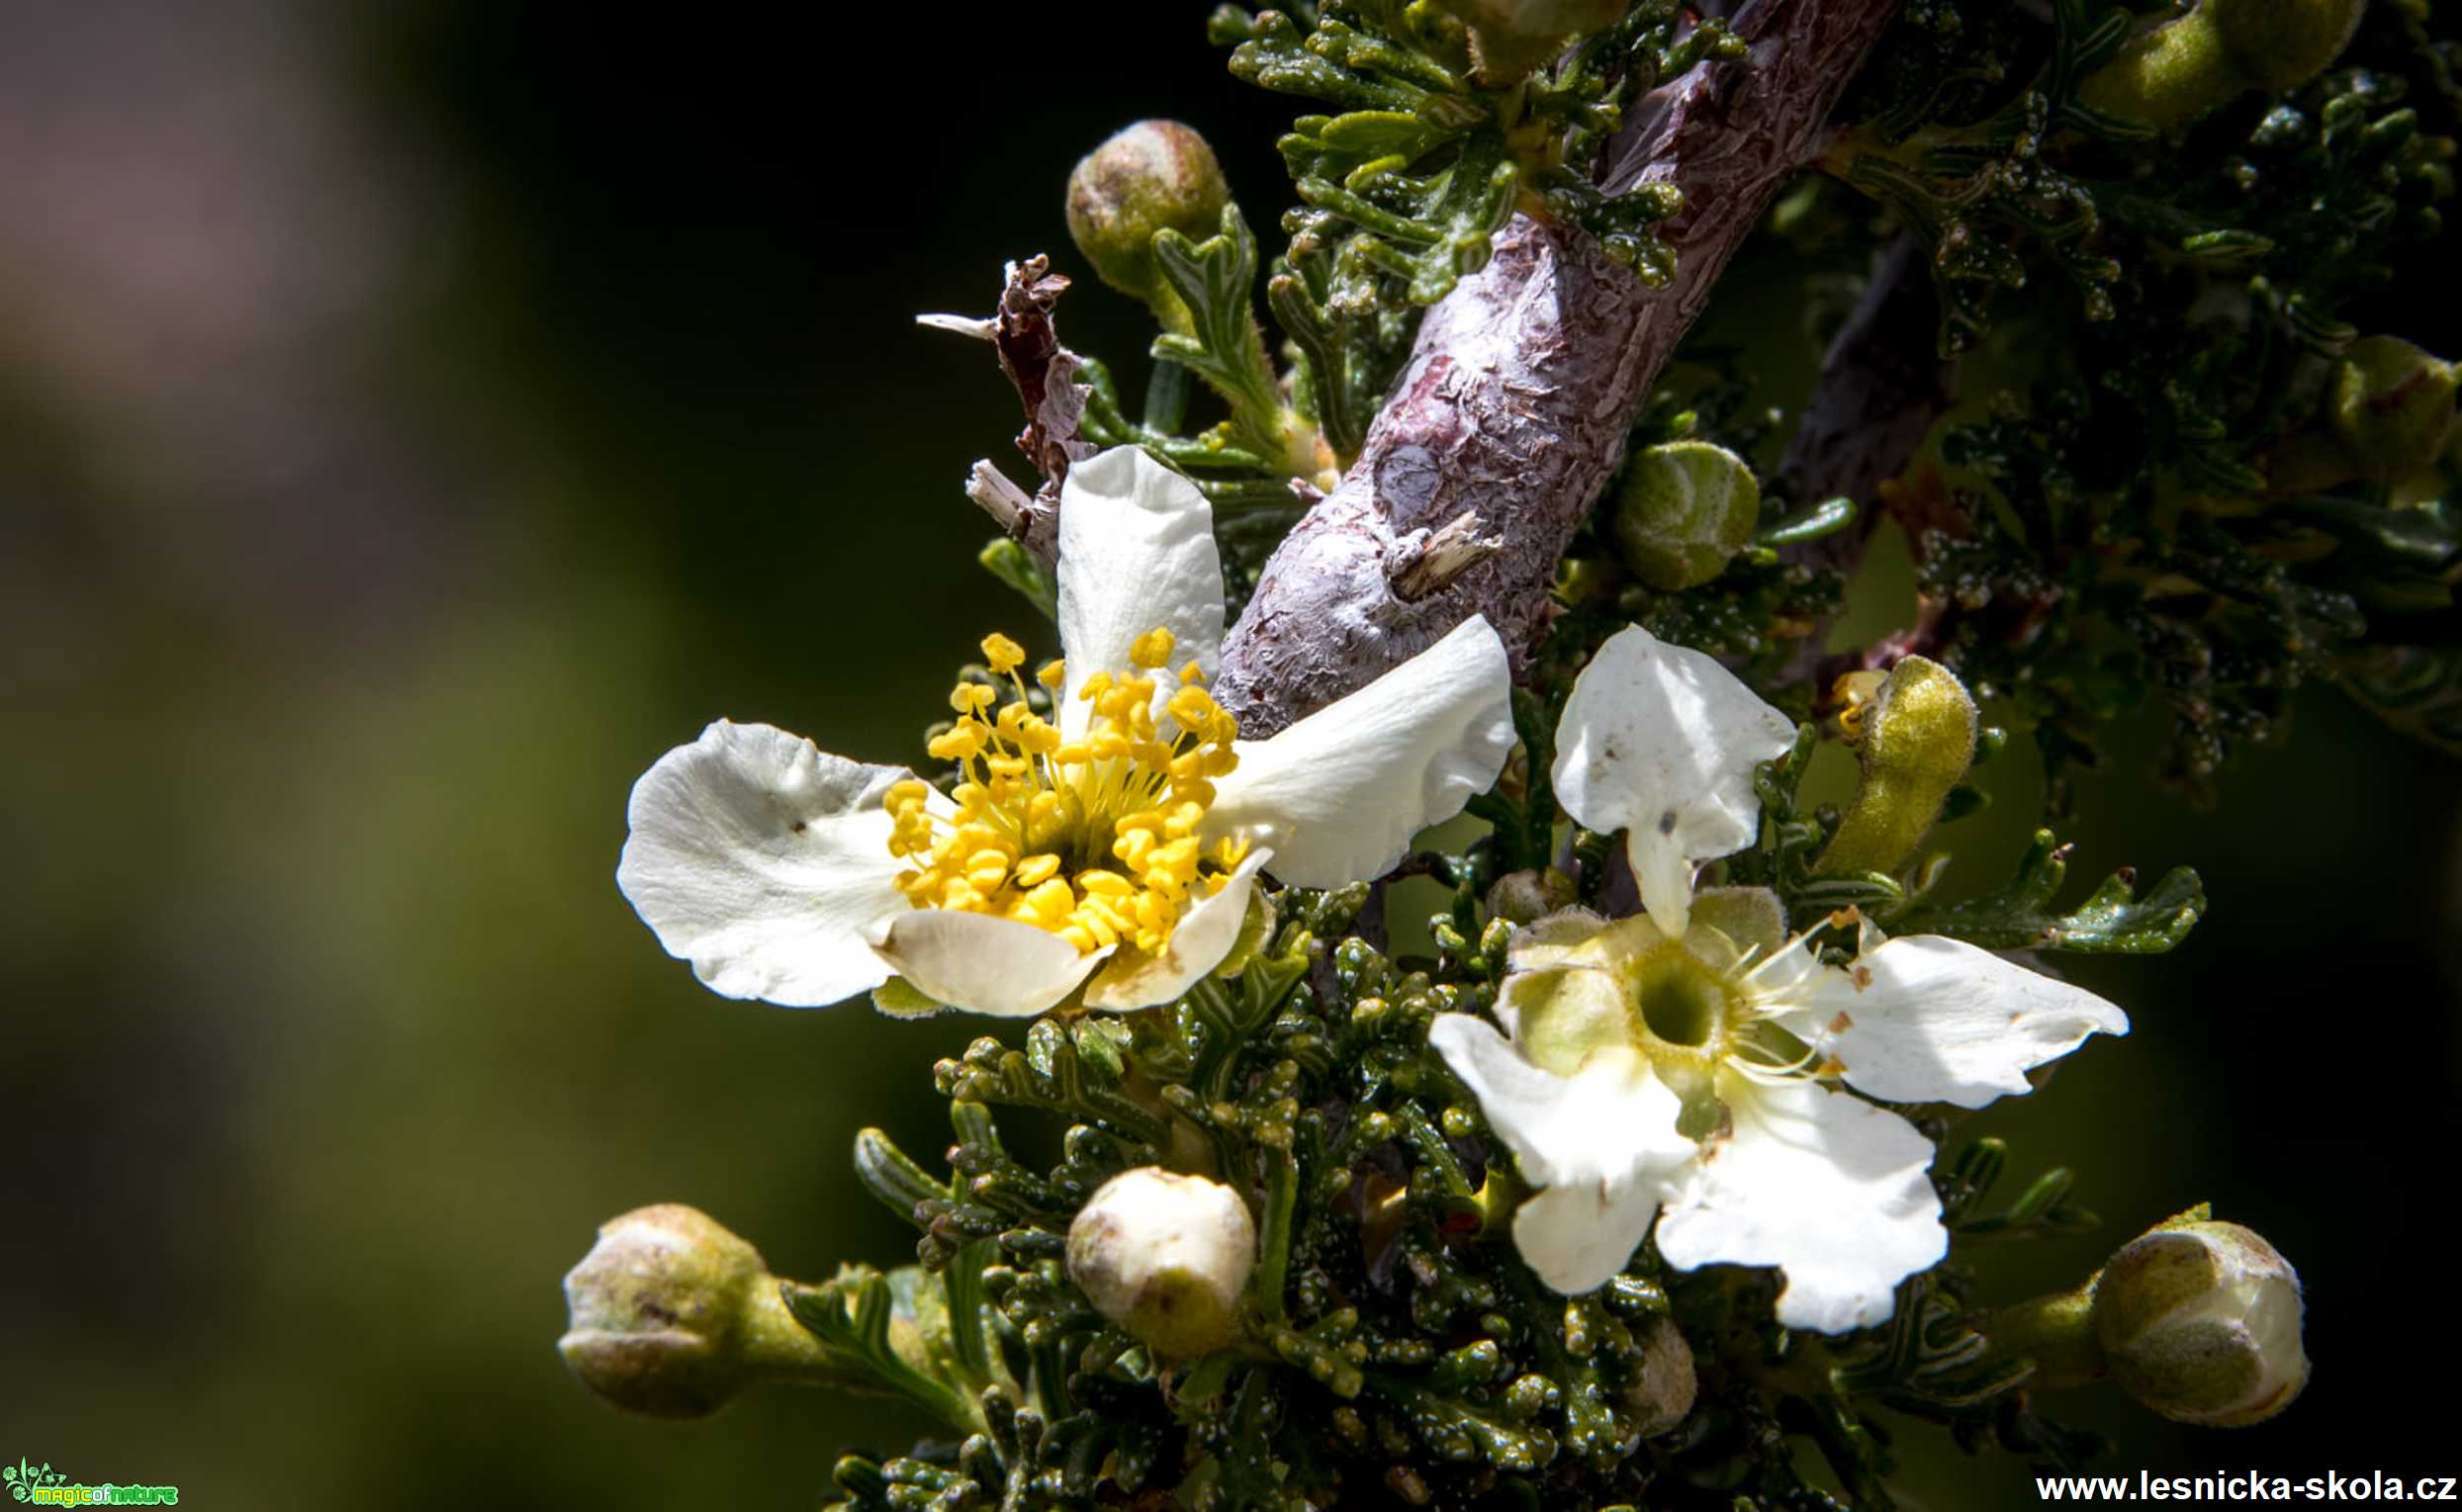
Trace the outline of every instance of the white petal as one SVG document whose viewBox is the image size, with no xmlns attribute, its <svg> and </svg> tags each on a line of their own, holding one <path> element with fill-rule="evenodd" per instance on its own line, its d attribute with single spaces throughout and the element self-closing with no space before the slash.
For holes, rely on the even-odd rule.
<svg viewBox="0 0 2462 1512">
<path fill-rule="evenodd" d="M 1252 894 L 1255 876 L 1273 852 L 1254 849 L 1231 876 L 1222 891 L 1195 904 L 1179 922 L 1162 955 L 1156 956 L 1124 949 L 1088 985 L 1084 1000 L 1088 1008 L 1124 1012 L 1170 1002 L 1222 963 L 1238 939 Z"/>
<path fill-rule="evenodd" d="M 1733 1114 L 1733 1134 L 1707 1149 L 1695 1184 L 1669 1203 L 1658 1227 L 1659 1252 L 1682 1270 L 1713 1263 L 1781 1267 L 1787 1283 L 1778 1301 L 1778 1318 L 1788 1326 L 1838 1334 L 1887 1319 L 1897 1282 L 1938 1262 L 1948 1250 L 1938 1198 L 1925 1174 L 1935 1154 L 1933 1145 L 1897 1114 L 1808 1081 L 1761 1088 L 1728 1076 L 1719 1088 Z"/>
<path fill-rule="evenodd" d="M 1561 1294 L 1578 1295 L 1597 1289 L 1624 1269 L 1657 1215 L 1661 1199 L 1658 1185 L 1644 1182 L 1617 1186 L 1593 1183 L 1550 1187 L 1524 1201 L 1513 1217 L 1512 1231 L 1518 1252 L 1545 1285 Z"/>
<path fill-rule="evenodd" d="M 951 1007 L 1000 1017 L 1034 1017 L 1064 999 L 1109 952 L 1081 955 L 1073 944 L 1039 928 L 1012 920 L 957 910 L 930 909 L 902 912 L 891 920 L 877 952 L 915 989 Z"/>
<path fill-rule="evenodd" d="M 1723 856 L 1752 844 L 1758 832 L 1758 799 L 1752 786 L 1755 766 L 1784 755 L 1794 742 L 1794 726 L 1709 656 L 1661 642 L 1637 626 L 1611 636 L 1577 679 L 1559 723 L 1553 780 L 1557 799 L 1579 823 L 1596 832 L 1627 831 L 1629 855 L 1651 913 L 1670 934 L 1682 934 L 1687 922 L 1676 877 L 1691 862 Z"/>
<path fill-rule="evenodd" d="M 2031 1089 L 2025 1071 L 2067 1054 L 2092 1033 L 2126 1034 L 2130 1024 L 2121 1009 L 2080 988 L 2024 968 L 1982 948 L 1939 935 L 1895 937 L 1864 951 L 1847 971 L 1824 971 L 1808 1002 L 1813 1043 L 1842 1064 L 1847 1083 L 1874 1097 L 1895 1102 L 1940 1101 L 1970 1109 Z"/>
<path fill-rule="evenodd" d="M 1063 485 L 1057 527 L 1057 619 L 1069 678 L 1058 724 L 1071 738 L 1085 732 L 1090 707 L 1073 695 L 1083 680 L 1098 671 L 1127 672 L 1134 641 L 1158 626 L 1170 630 L 1176 639 L 1171 670 L 1195 659 L 1210 676 L 1217 668 L 1224 622 L 1225 589 L 1212 527 L 1211 505 L 1193 484 L 1134 446 L 1121 446 L 1072 464 Z M 1164 677 L 1164 693 L 1179 684 Z"/>
<path fill-rule="evenodd" d="M 766 725 L 711 723 L 694 743 L 670 751 L 633 786 L 628 809 L 629 834 L 616 874 L 619 887 L 670 953 L 689 961 L 700 980 L 722 995 L 799 1007 L 830 1005 L 879 985 L 890 973 L 867 943 L 882 924 L 908 906 L 892 884 L 905 865 L 887 850 L 892 822 L 882 803 L 887 787 L 912 775 L 902 768 L 859 763 L 819 751 L 811 742 Z"/>
<path fill-rule="evenodd" d="M 1474 616 L 1427 649 L 1368 684 L 1259 743 L 1237 742 L 1238 768 L 1217 781 L 1218 796 L 1206 819 L 1208 840 L 1238 832 L 1275 850 L 1274 874 L 1295 886 L 1329 887 L 1380 875 L 1400 860 L 1416 832 L 1457 815 L 1470 799 L 1493 785 L 1512 747 L 1509 668 L 1503 644 L 1484 617 Z"/>
<path fill-rule="evenodd" d="M 1559 1077 L 1532 1064 L 1492 1025 L 1472 1014 L 1440 1014 L 1430 1025 L 1429 1042 L 1476 1098 L 1491 1127 L 1515 1153 L 1523 1176 L 1535 1187 L 1658 1185 L 1694 1161 L 1695 1147 L 1676 1133 L 1677 1098 L 1633 1056 L 1612 1064 L 1602 1060 L 1575 1077 Z"/>
</svg>

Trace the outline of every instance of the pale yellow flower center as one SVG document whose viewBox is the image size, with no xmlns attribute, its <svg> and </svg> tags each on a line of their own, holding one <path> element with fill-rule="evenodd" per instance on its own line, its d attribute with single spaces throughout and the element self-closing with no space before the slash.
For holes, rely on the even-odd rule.
<svg viewBox="0 0 2462 1512">
<path fill-rule="evenodd" d="M 1246 841 L 1227 838 L 1208 847 L 1200 837 L 1217 778 L 1234 769 L 1236 723 L 1207 692 L 1198 663 L 1185 664 L 1155 712 L 1175 638 L 1159 626 L 1134 642 L 1131 669 L 1097 671 L 1082 682 L 1075 696 L 1091 705 L 1087 729 L 1074 740 L 1032 710 L 1018 672 L 1025 653 L 1009 638 L 995 634 L 981 643 L 988 667 L 1016 695 L 1003 704 L 992 686 L 961 681 L 950 696 L 957 724 L 930 743 L 930 754 L 959 766 L 954 815 L 931 813 L 929 785 L 913 779 L 892 786 L 885 802 L 894 822 L 889 851 L 915 864 L 895 879 L 900 892 L 917 908 L 957 909 L 1015 920 L 1059 934 L 1087 953 L 1116 944 L 1159 954 L 1190 906 L 1222 890 L 1247 850 Z M 1065 668 L 1056 661 L 1040 669 L 1038 680 L 1055 692 L 1065 685 Z"/>
</svg>

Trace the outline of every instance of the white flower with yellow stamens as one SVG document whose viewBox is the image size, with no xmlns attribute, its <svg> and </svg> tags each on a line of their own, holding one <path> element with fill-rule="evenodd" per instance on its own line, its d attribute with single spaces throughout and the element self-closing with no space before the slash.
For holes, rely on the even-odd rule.
<svg viewBox="0 0 2462 1512">
<path fill-rule="evenodd" d="M 1468 1013 L 1438 1017 L 1429 1040 L 1474 1094 L 1536 1193 L 1514 1215 L 1516 1247 L 1549 1287 L 1569 1294 L 1592 1290 L 1622 1270 L 1655 1221 L 1659 1254 L 1681 1270 L 1715 1263 L 1780 1267 L 1787 1281 L 1777 1313 L 1786 1325 L 1836 1333 L 1885 1320 L 1897 1282 L 1941 1260 L 1948 1242 L 1928 1171 L 1936 1150 L 1905 1118 L 1844 1090 L 1897 1103 L 1944 1102 L 1969 1109 L 2030 1089 L 2025 1072 L 2071 1051 L 2092 1032 L 2126 1033 L 2126 1016 L 2098 997 L 1946 936 L 1865 937 L 1850 968 L 1823 964 L 1807 938 L 1786 939 L 1778 898 L 1763 889 L 1690 890 L 1690 858 L 1737 849 L 1754 834 L 1753 766 L 1783 750 L 1786 722 L 1711 660 L 1628 629 L 1611 640 L 1581 677 L 1558 732 L 1557 781 L 1576 815 L 1622 814 L 1649 912 L 1616 922 L 1573 910 L 1519 931 L 1495 1012 L 1503 1030 Z M 1676 893 L 1650 876 L 1674 857 Z"/>
<path fill-rule="evenodd" d="M 719 722 L 660 759 L 634 787 L 618 885 L 665 946 L 718 993 L 792 1006 L 828 1005 L 901 977 L 923 996 L 952 1007 L 1004 1016 L 1035 1016 L 1078 994 L 1089 1008 L 1127 1010 L 1169 1002 L 1222 962 L 1236 941 L 1260 868 L 1293 885 L 1334 886 L 1390 869 L 1420 829 L 1449 818 L 1497 779 L 1512 742 L 1506 654 L 1492 627 L 1476 617 L 1386 675 L 1263 741 L 1247 742 L 1208 692 L 1223 630 L 1224 590 L 1208 502 L 1192 485 L 1135 448 L 1117 448 L 1072 466 L 1058 522 L 1057 609 L 1063 659 L 1040 669 L 1054 713 L 1034 713 L 1021 675 L 1023 650 L 1001 635 L 982 643 L 987 666 L 1008 687 L 962 682 L 951 696 L 957 722 L 929 748 L 962 774 L 947 796 L 902 768 L 854 762 L 773 727 Z"/>
</svg>

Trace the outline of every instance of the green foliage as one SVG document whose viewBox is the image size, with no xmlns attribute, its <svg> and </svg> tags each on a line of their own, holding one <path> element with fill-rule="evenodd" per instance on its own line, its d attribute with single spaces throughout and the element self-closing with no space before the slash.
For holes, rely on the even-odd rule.
<svg viewBox="0 0 2462 1512">
<path fill-rule="evenodd" d="M 1891 920 L 1896 932 L 1944 934 L 1992 949 L 2044 949 L 2085 952 L 2162 953 L 2181 943 L 2203 913 L 2207 902 L 2198 874 L 2183 866 L 2167 873 L 2142 897 L 2136 894 L 2134 872 L 2126 867 L 2108 877 L 2074 910 L 2056 913 L 2052 905 L 2065 878 L 2068 848 L 2048 830 L 2038 831 L 2012 881 L 1992 893 L 1951 906 L 1918 905 Z"/>
</svg>

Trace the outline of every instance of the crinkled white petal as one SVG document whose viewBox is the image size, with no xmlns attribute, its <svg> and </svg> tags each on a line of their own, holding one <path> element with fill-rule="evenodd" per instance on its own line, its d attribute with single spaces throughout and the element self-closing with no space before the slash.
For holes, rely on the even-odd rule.
<svg viewBox="0 0 2462 1512">
<path fill-rule="evenodd" d="M 819 751 L 812 742 L 767 725 L 721 721 L 710 724 L 695 742 L 670 751 L 633 786 L 628 809 L 629 830 L 616 876 L 621 890 L 670 953 L 689 961 L 700 980 L 722 995 L 796 1007 L 825 1006 L 876 987 L 891 974 L 867 942 L 887 920 L 908 907 L 892 883 L 905 864 L 888 852 L 891 820 L 882 801 L 889 785 L 912 775 L 902 768 L 860 763 Z"/>
<path fill-rule="evenodd" d="M 1484 617 L 1474 616 L 1427 649 L 1366 685 L 1260 742 L 1237 742 L 1238 766 L 1221 779 L 1205 825 L 1208 841 L 1237 833 L 1276 850 L 1272 871 L 1284 882 L 1327 888 L 1380 875 L 1398 862 L 1418 831 L 1452 817 L 1495 782 L 1512 747 L 1509 665 L 1503 644 Z"/>
<path fill-rule="evenodd" d="M 1835 1334 L 1878 1323 L 1891 1315 L 1895 1285 L 1939 1261 L 1948 1249 L 1939 1201 L 1926 1173 L 1935 1154 L 1932 1143 L 1897 1114 L 1808 1081 L 1757 1087 L 1728 1076 L 1719 1089 L 1733 1115 L 1733 1133 L 1707 1147 L 1692 1185 L 1669 1202 L 1657 1229 L 1660 1253 L 1681 1270 L 1716 1263 L 1780 1267 L 1786 1277 L 1776 1315 L 1789 1326 Z"/>
<path fill-rule="evenodd" d="M 1068 675 L 1057 723 L 1069 738 L 1084 734 L 1091 716 L 1088 704 L 1074 695 L 1085 678 L 1102 671 L 1117 673 L 1131 669 L 1130 650 L 1137 638 L 1160 626 L 1177 638 L 1169 667 L 1174 671 L 1193 659 L 1211 675 L 1218 667 L 1226 596 L 1208 501 L 1193 484 L 1134 446 L 1120 446 L 1071 465 L 1062 488 L 1056 534 L 1057 620 Z M 1179 684 L 1163 676 L 1162 694 Z"/>
<path fill-rule="evenodd" d="M 1685 933 L 1689 905 L 1690 863 L 1726 855 L 1755 841 L 1759 807 L 1752 781 L 1757 764 L 1783 756 L 1794 740 L 1794 725 L 1703 653 L 1664 643 L 1637 626 L 1610 637 L 1578 678 L 1559 723 L 1553 779 L 1556 797 L 1577 821 L 1596 832 L 1627 831 L 1628 852 L 1651 916 L 1673 935 Z"/>
<path fill-rule="evenodd" d="M 1222 891 L 1195 904 L 1178 923 L 1163 952 L 1157 956 L 1125 949 L 1089 981 L 1084 1001 L 1088 1008 L 1123 1012 L 1172 1002 L 1205 975 L 1221 965 L 1238 939 L 1253 891 L 1254 878 L 1273 852 L 1259 849 L 1251 852 L 1232 873 Z"/>
<path fill-rule="evenodd" d="M 1624 1269 L 1658 1214 L 1662 1195 L 1657 1183 L 1639 1181 L 1619 1184 L 1587 1183 L 1546 1188 L 1523 1202 L 1513 1216 L 1512 1231 L 1518 1252 L 1546 1286 L 1564 1295 L 1578 1295 L 1597 1289 Z"/>
<path fill-rule="evenodd" d="M 901 912 L 890 920 L 877 951 L 913 988 L 956 1009 L 1002 1017 L 1034 1017 L 1060 1002 L 1109 954 L 1108 950 L 1085 956 L 1062 937 L 1019 921 L 958 910 L 929 909 Z"/>
<path fill-rule="evenodd" d="M 1676 1132 L 1679 1102 L 1637 1056 L 1599 1062 L 1572 1077 L 1558 1076 L 1531 1063 L 1495 1027 L 1473 1014 L 1439 1015 L 1430 1026 L 1429 1042 L 1477 1099 L 1489 1124 L 1516 1155 L 1523 1176 L 1535 1187 L 1628 1185 L 1636 1181 L 1661 1182 L 1693 1161 L 1696 1147 Z"/>
<path fill-rule="evenodd" d="M 1862 952 L 1850 970 L 1824 970 L 1808 996 L 1805 1037 L 1842 1065 L 1846 1082 L 1870 1096 L 1893 1102 L 1940 1101 L 1970 1109 L 2031 1089 L 2025 1072 L 2071 1052 L 2091 1033 L 2126 1034 L 2130 1025 L 2122 1009 L 2080 988 L 2025 968 L 1981 948 L 1943 936 L 1911 935 L 1886 940 Z"/>
</svg>

